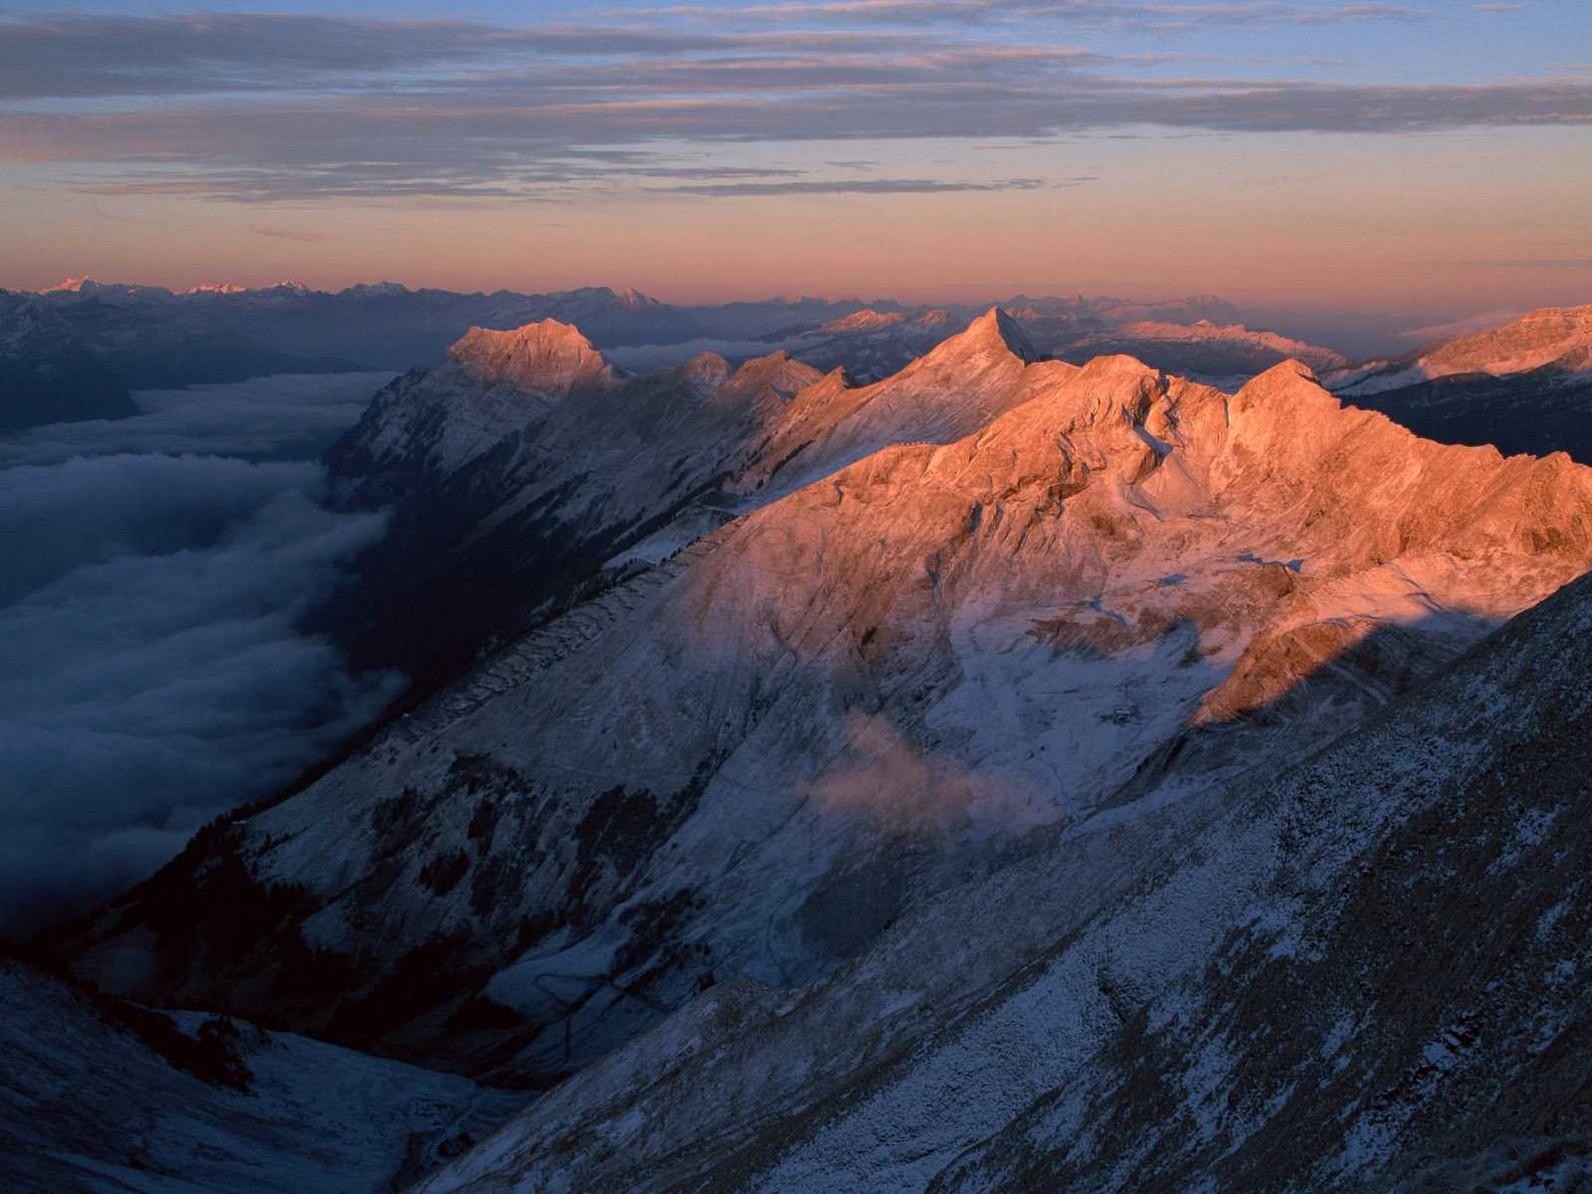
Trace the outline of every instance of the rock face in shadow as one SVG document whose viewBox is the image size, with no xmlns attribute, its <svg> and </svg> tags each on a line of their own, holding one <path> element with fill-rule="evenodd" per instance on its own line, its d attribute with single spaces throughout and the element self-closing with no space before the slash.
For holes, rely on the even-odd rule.
<svg viewBox="0 0 1592 1194">
<path fill-rule="evenodd" d="M 35 297 L 0 292 L 0 433 L 48 423 L 103 418 L 122 418 L 136 413 L 126 381 L 93 357 L 87 344 L 70 323 Z"/>
<path fill-rule="evenodd" d="M 1580 463 L 1592 463 L 1592 371 L 1549 366 L 1500 377 L 1484 374 L 1454 375 L 1350 399 L 1355 405 L 1381 412 L 1422 436 L 1449 443 L 1496 446 L 1504 454 L 1566 452 Z"/>
<path fill-rule="evenodd" d="M 449 365 L 407 374 L 378 394 L 362 421 L 328 453 L 329 472 L 343 504 L 356 508 L 393 507 L 389 534 L 356 562 L 354 583 L 329 599 L 313 619 L 316 628 L 332 632 L 358 667 L 394 667 L 410 676 L 422 695 L 463 674 L 482 652 L 506 644 L 595 585 L 633 570 L 620 556 L 660 532 L 657 544 L 639 549 L 644 564 L 721 524 L 730 514 L 713 501 L 720 480 L 736 465 L 763 423 L 821 375 L 780 353 L 731 369 L 721 357 L 701 356 L 679 368 L 622 380 L 573 328 L 548 322 L 505 333 L 474 331 L 455 345 Z"/>
<path fill-rule="evenodd" d="M 1186 804 L 1072 833 L 1031 859 L 918 906 L 854 962 L 799 993 L 737 983 L 704 994 L 654 1030 L 568 1081 L 420 1189 L 449 1191 L 568 1186 L 863 1190 L 1528 1189 L 1585 1172 L 1592 1121 L 1588 928 L 1592 923 L 1592 823 L 1586 815 L 1592 760 L 1592 578 L 1580 579 L 1506 625 L 1437 677 L 1304 763 L 1213 796 L 1203 811 Z"/>
</svg>

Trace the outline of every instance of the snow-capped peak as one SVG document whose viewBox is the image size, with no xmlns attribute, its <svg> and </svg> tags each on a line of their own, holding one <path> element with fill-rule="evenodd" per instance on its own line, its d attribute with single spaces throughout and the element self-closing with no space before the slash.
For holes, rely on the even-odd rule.
<svg viewBox="0 0 1592 1194">
<path fill-rule="evenodd" d="M 510 385 L 525 391 L 563 398 L 574 391 L 609 387 L 616 379 L 612 366 L 575 326 L 552 319 L 546 319 L 506 331 L 473 327 L 448 349 L 449 360 L 473 379 L 491 385 Z"/>
<path fill-rule="evenodd" d="M 946 361 L 991 353 L 1009 354 L 1028 364 L 1041 358 L 1040 354 L 1035 350 L 1018 322 L 999 307 L 991 307 L 987 312 L 973 320 L 964 331 L 941 342 L 924 360 Z"/>
<path fill-rule="evenodd" d="M 619 287 L 612 292 L 614 296 L 622 306 L 634 308 L 656 305 L 657 300 L 632 287 Z"/>
<path fill-rule="evenodd" d="M 900 312 L 881 312 L 868 307 L 822 325 L 817 330 L 821 332 L 833 334 L 852 334 L 878 331 L 903 323 L 904 317 Z"/>
<path fill-rule="evenodd" d="M 153 299 L 158 300 L 171 297 L 172 291 L 164 287 L 129 283 L 103 283 L 91 277 L 86 276 L 65 279 L 57 285 L 38 291 L 40 295 L 61 297 L 74 296 L 85 298 L 94 297 L 116 301 L 134 299 Z"/>
</svg>

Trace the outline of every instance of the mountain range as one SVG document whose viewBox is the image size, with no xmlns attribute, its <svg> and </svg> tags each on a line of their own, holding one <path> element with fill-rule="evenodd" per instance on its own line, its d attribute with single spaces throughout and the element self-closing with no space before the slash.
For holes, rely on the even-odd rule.
<svg viewBox="0 0 1592 1194">
<path fill-rule="evenodd" d="M 724 327 L 766 349 L 627 373 L 584 323 L 541 311 L 509 328 L 479 323 L 385 386 L 325 459 L 334 504 L 390 512 L 386 531 L 310 619 L 359 667 L 405 671 L 412 691 L 368 737 L 292 790 L 214 821 L 156 876 L 48 940 L 46 969 L 10 962 L 0 986 L 20 1028 L 3 1040 L 52 1126 L 9 1137 L 16 1154 L 114 1120 L 94 1149 L 74 1143 L 41 1189 L 148 1154 L 136 1123 L 62 1104 L 43 1075 L 90 1046 L 122 1058 L 131 1088 L 222 1135 L 215 1189 L 285 1161 L 282 1140 L 337 1098 L 328 1073 L 364 1072 L 362 1124 L 337 1138 L 337 1170 L 433 1189 L 1465 1189 L 1567 1175 L 1587 1159 L 1586 840 L 1574 802 L 1587 792 L 1592 477 L 1574 410 L 1588 308 L 1545 313 L 1399 361 L 1355 367 L 1337 353 L 1245 327 L 1212 299 L 1172 308 L 1031 299 L 975 315 L 785 301 L 811 319 L 766 327 L 745 304 Z M 412 304 L 417 291 L 150 294 L 82 285 L 32 304 L 191 305 Z M 1482 377 L 1513 394 L 1538 454 L 1462 445 L 1481 391 L 1416 389 Z M 635 294 L 569 292 L 639 328 L 677 315 Z M 245 1113 L 225 1090 L 246 1070 L 269 1104 Z M 1154 345 L 1194 377 L 1119 349 Z"/>
<path fill-rule="evenodd" d="M 409 369 L 433 364 L 471 327 L 504 331 L 549 318 L 577 326 L 593 343 L 631 363 L 679 365 L 700 350 L 721 352 L 737 362 L 781 348 L 826 371 L 840 364 L 861 382 L 893 374 L 975 316 L 982 307 L 917 308 L 888 300 L 830 300 L 801 297 L 693 306 L 666 303 L 629 289 L 592 287 L 542 294 L 411 289 L 393 282 L 355 285 L 333 294 L 292 283 L 256 288 L 217 283 L 184 291 L 79 278 L 40 293 L 0 292 L 0 322 L 11 332 L 0 344 L 0 426 L 18 428 L 69 418 L 113 418 L 132 413 L 129 390 L 238 380 L 266 373 Z M 1238 311 L 1210 295 L 1153 304 L 1110 298 L 1017 298 L 1003 303 L 1046 354 L 1095 356 L 1090 337 L 1114 336 L 1110 351 L 1132 351 L 1157 366 L 1230 378 L 1257 372 L 1283 358 L 1294 343 L 1234 325 Z M 1331 350 L 1299 345 L 1293 354 L 1316 366 L 1332 357 Z"/>
</svg>

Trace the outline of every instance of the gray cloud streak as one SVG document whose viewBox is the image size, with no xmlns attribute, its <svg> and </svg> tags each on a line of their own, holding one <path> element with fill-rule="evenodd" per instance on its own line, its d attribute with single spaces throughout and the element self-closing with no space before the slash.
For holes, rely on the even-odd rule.
<svg viewBox="0 0 1592 1194">
<path fill-rule="evenodd" d="M 241 92 L 391 88 L 393 71 L 445 68 L 457 69 L 568 58 L 650 57 L 665 61 L 683 56 L 735 52 L 864 51 L 901 43 L 866 34 L 716 33 L 644 28 L 615 24 L 509 28 L 463 22 L 367 20 L 294 15 L 215 13 L 169 17 L 71 16 L 0 22 L 0 99 L 77 98 Z"/>
<path fill-rule="evenodd" d="M 660 14 L 729 20 L 758 17 L 782 21 L 814 21 L 875 24 L 982 23 L 1010 18 L 1053 20 L 1070 26 L 1144 30 L 1175 30 L 1235 24 L 1318 25 L 1371 20 L 1415 20 L 1429 13 L 1411 5 L 1384 3 L 1348 3 L 1327 7 L 1259 0 L 1224 3 L 1160 3 L 1125 0 L 1092 3 L 1087 0 L 784 0 L 740 8 L 708 4 L 680 4 L 652 10 Z"/>
<path fill-rule="evenodd" d="M 710 197 L 737 197 L 833 194 L 922 194 L 1032 190 L 1046 185 L 1041 179 L 1020 178 L 988 182 L 917 179 L 887 179 L 686 185 L 662 188 L 670 192 Z"/>
<path fill-rule="evenodd" d="M 644 188 L 661 181 L 701 195 L 773 193 L 836 193 L 834 179 L 773 164 L 703 162 L 702 153 L 748 142 L 829 142 L 937 139 L 1042 138 L 1151 126 L 1188 133 L 1318 132 L 1403 133 L 1475 127 L 1582 124 L 1592 121 L 1592 83 L 1571 78 L 1469 85 L 1342 84 L 1231 78 L 1166 78 L 1145 74 L 1146 58 L 1114 58 L 1061 45 L 1000 43 L 957 36 L 771 29 L 698 33 L 632 27 L 507 30 L 472 25 L 329 21 L 295 17 L 155 19 L 85 17 L 62 23 L 0 25 L 0 75 L 17 97 L 39 96 L 63 77 L 105 96 L 127 77 L 153 89 L 163 77 L 188 87 L 187 69 L 202 59 L 257 73 L 282 94 L 195 98 L 180 104 L 80 112 L 19 107 L 0 112 L 0 160 L 96 166 L 68 184 L 94 195 L 190 195 L 237 202 L 444 197 L 485 199 L 560 198 L 592 188 Z M 1262 10 L 1302 22 L 1306 16 L 1287 5 L 1152 5 L 1209 19 Z M 294 72 L 371 79 L 339 92 L 306 90 Z M 1327 14 L 1345 20 L 1401 15 L 1394 5 L 1343 5 Z"/>
</svg>

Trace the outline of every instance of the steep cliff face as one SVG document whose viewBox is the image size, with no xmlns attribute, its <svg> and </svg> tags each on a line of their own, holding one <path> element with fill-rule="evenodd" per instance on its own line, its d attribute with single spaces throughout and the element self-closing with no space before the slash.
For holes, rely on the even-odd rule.
<svg viewBox="0 0 1592 1194">
<path fill-rule="evenodd" d="M 888 446 L 758 509 L 529 636 L 294 798 L 215 830 L 93 928 L 80 964 L 104 980 L 169 1001 L 214 1004 L 407 1056 L 538 1083 L 591 1062 L 709 984 L 742 977 L 782 986 L 810 982 L 858 952 L 910 904 L 1080 826 L 1165 805 L 1201 809 L 1199 794 L 1244 773 L 1268 774 L 1433 672 L 1499 622 L 1592 563 L 1592 473 L 1559 456 L 1539 460 L 1423 442 L 1378 415 L 1342 406 L 1298 364 L 1280 365 L 1231 396 L 1112 357 L 1079 369 L 1025 363 L 993 316 L 963 344 L 847 407 L 812 445 L 815 461 L 842 460 L 884 425 L 944 430 L 1032 388 L 1032 395 L 953 443 Z M 637 470 L 624 459 L 682 422 L 661 405 L 651 426 L 609 410 L 604 425 L 638 427 L 636 447 L 615 444 L 600 508 L 624 503 Z M 753 385 L 771 420 L 794 417 L 823 381 L 786 400 Z M 965 417 L 944 388 L 909 381 L 970 377 Z M 527 436 L 511 449 L 526 459 L 552 442 Z M 1130 871 L 1145 847 L 1133 846 L 1114 865 Z M 628 386 L 593 401 L 623 403 Z"/>
<path fill-rule="evenodd" d="M 913 442 L 946 443 L 973 432 L 997 415 L 1020 404 L 1069 375 L 1073 367 L 1057 362 L 1041 362 L 1015 319 L 993 307 L 961 332 L 948 338 L 889 378 L 868 386 L 851 387 L 838 370 L 800 394 L 772 425 L 736 479 L 739 492 L 753 492 L 773 481 L 777 492 L 787 492 L 889 445 Z"/>
<path fill-rule="evenodd" d="M 1509 624 L 1435 679 L 1318 755 L 1273 777 L 1132 819 L 1080 824 L 1037 856 L 917 907 L 856 961 L 799 993 L 737 982 L 706 993 L 649 1033 L 550 1092 L 483 1145 L 421 1187 L 428 1191 L 656 1186 L 777 1190 L 1533 1189 L 1585 1174 L 1592 1117 L 1588 1051 L 1589 819 L 1592 711 L 1592 580 L 1581 579 Z"/>
</svg>

